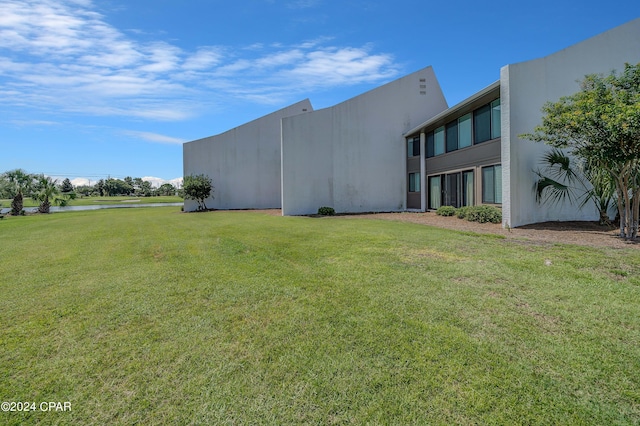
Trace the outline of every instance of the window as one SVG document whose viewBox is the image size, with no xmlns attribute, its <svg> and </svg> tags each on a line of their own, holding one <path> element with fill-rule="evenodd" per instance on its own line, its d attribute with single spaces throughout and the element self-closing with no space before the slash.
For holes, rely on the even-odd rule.
<svg viewBox="0 0 640 426">
<path fill-rule="evenodd" d="M 429 158 L 446 153 L 450 152 L 501 137 L 501 102 L 499 98 L 476 109 L 472 112 L 466 114 L 436 129 L 432 132 L 426 133 L 426 157 Z"/>
<path fill-rule="evenodd" d="M 470 113 L 463 116 L 458 119 L 458 147 L 461 148 L 467 147 L 472 145 L 472 133 L 471 118 L 472 114 Z"/>
<path fill-rule="evenodd" d="M 495 99 L 491 104 L 491 138 L 493 139 L 497 138 L 501 136 L 501 106 L 500 99 Z"/>
<path fill-rule="evenodd" d="M 458 123 L 456 119 L 455 121 L 451 122 L 446 125 L 446 152 L 454 151 L 458 149 Z"/>
<path fill-rule="evenodd" d="M 441 126 L 435 130 L 434 135 L 434 155 L 440 155 L 445 153 L 445 127 Z"/>
<path fill-rule="evenodd" d="M 441 205 L 441 199 L 442 195 L 441 186 L 441 176 L 433 176 L 429 178 L 429 209 L 438 209 Z"/>
<path fill-rule="evenodd" d="M 426 134 L 426 145 L 427 157 L 429 158 L 434 156 L 435 149 L 434 148 L 434 132 L 430 132 Z"/>
<path fill-rule="evenodd" d="M 463 196 L 463 200 L 462 206 L 470 206 L 474 205 L 474 173 L 471 169 L 471 171 L 466 171 L 462 173 L 463 182 L 462 184 Z"/>
<path fill-rule="evenodd" d="M 445 189 L 444 194 L 445 196 L 444 205 L 456 207 L 459 207 L 460 196 L 460 173 L 453 173 L 445 175 Z"/>
<path fill-rule="evenodd" d="M 420 173 L 410 173 L 409 176 L 409 192 L 420 192 Z"/>
<path fill-rule="evenodd" d="M 429 208 L 435 209 L 441 205 L 453 206 L 457 208 L 463 206 L 469 206 L 474 204 L 474 194 L 475 190 L 474 183 L 474 170 L 466 170 L 468 171 L 457 172 L 434 176 L 429 177 Z"/>
<path fill-rule="evenodd" d="M 408 138 L 407 141 L 407 153 L 408 157 L 417 156 L 421 155 L 420 154 L 420 139 L 419 137 L 416 137 L 412 138 Z"/>
<path fill-rule="evenodd" d="M 501 165 L 494 165 L 496 166 L 482 167 L 482 203 L 489 203 L 502 204 L 502 182 Z"/>
<path fill-rule="evenodd" d="M 475 143 L 479 143 L 487 141 L 491 139 L 491 106 L 488 104 L 476 109 L 473 113 L 474 125 L 474 139 Z"/>
</svg>

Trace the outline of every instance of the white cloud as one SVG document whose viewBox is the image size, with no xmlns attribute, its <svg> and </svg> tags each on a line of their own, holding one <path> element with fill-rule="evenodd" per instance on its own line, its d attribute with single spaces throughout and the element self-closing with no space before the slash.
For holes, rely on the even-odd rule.
<svg viewBox="0 0 640 426">
<path fill-rule="evenodd" d="M 45 120 L 11 120 L 11 123 L 20 127 L 41 126 L 58 126 L 61 124 L 58 122 L 51 121 Z"/>
<path fill-rule="evenodd" d="M 170 144 L 178 144 L 180 145 L 187 141 L 177 138 L 159 134 L 150 132 L 136 131 L 126 131 L 124 133 L 134 137 L 140 138 L 144 140 L 157 143 Z"/>
<path fill-rule="evenodd" d="M 5 106 L 19 106 L 80 114 L 136 117 L 163 121 L 188 119 L 198 113 L 197 105 L 225 104 L 234 99 L 273 104 L 309 95 L 308 91 L 361 83 L 374 83 L 389 79 L 398 74 L 391 55 L 371 52 L 371 47 L 328 46 L 332 39 L 320 37 L 291 46 L 258 43 L 247 46 L 202 46 L 190 52 L 163 40 L 141 42 L 131 36 L 134 32 L 121 30 L 110 25 L 89 0 L 0 0 L 0 91 Z M 313 7 L 316 0 L 299 0 L 289 4 L 299 7 Z"/>
<path fill-rule="evenodd" d="M 76 178 L 70 179 L 70 183 L 71 182 L 73 186 L 77 186 L 94 185 L 96 182 L 95 178 L 92 183 L 91 179 L 78 177 L 79 178 Z"/>
<path fill-rule="evenodd" d="M 287 51 L 279 52 L 260 58 L 255 61 L 255 66 L 262 68 L 274 67 L 283 66 L 287 65 L 294 64 L 299 61 L 304 59 L 304 54 L 301 50 L 297 49 Z"/>
<path fill-rule="evenodd" d="M 146 58 L 148 63 L 138 68 L 138 71 L 154 73 L 164 73 L 175 69 L 181 61 L 180 57 L 182 53 L 180 49 L 163 42 L 158 42 L 144 48 Z"/>
<path fill-rule="evenodd" d="M 144 181 L 147 181 L 151 183 L 152 187 L 156 187 L 156 188 L 162 185 L 162 184 L 169 183 L 173 185 L 179 189 L 182 185 L 183 178 L 182 177 L 171 179 L 169 180 L 151 176 L 147 176 L 140 178 Z"/>
<path fill-rule="evenodd" d="M 196 53 L 186 58 L 183 65 L 183 69 L 188 70 L 206 70 L 220 63 L 223 56 L 220 49 L 212 47 L 204 47 L 199 49 Z"/>
<path fill-rule="evenodd" d="M 320 79 L 324 85 L 339 85 L 353 83 L 371 82 L 391 77 L 398 72 L 393 67 L 391 55 L 370 55 L 366 49 L 360 48 L 331 48 L 323 50 L 319 50 L 308 53 L 304 62 L 299 63 L 295 68 L 285 73 L 302 80 L 313 79 Z"/>
<path fill-rule="evenodd" d="M 302 9 L 311 8 L 317 6 L 320 2 L 320 0 L 296 0 L 289 3 L 287 7 L 294 9 Z"/>
</svg>

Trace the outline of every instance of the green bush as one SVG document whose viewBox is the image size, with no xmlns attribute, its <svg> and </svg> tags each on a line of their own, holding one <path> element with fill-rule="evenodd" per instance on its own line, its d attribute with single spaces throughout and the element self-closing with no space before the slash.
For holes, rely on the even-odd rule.
<svg viewBox="0 0 640 426">
<path fill-rule="evenodd" d="M 331 207 L 328 207 L 324 206 L 326 207 L 320 207 L 318 210 L 318 215 L 325 215 L 325 216 L 329 215 L 333 215 L 335 214 L 335 210 Z"/>
<path fill-rule="evenodd" d="M 436 214 L 442 216 L 453 216 L 456 212 L 456 208 L 452 206 L 441 206 L 436 210 Z"/>
<path fill-rule="evenodd" d="M 467 207 L 466 216 L 465 216 L 468 221 L 483 223 L 502 223 L 502 217 L 501 210 L 493 206 L 487 205 L 481 205 L 477 206 Z"/>
<path fill-rule="evenodd" d="M 456 215 L 459 219 L 463 219 L 466 218 L 467 215 L 470 207 L 469 206 L 465 206 L 457 209 L 456 210 Z"/>
</svg>

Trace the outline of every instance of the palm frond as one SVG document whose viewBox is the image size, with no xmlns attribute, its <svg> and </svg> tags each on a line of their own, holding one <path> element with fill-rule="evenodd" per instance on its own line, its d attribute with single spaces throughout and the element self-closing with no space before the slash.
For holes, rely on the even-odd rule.
<svg viewBox="0 0 640 426">
<path fill-rule="evenodd" d="M 575 160 L 572 162 L 571 158 L 564 152 L 559 149 L 554 148 L 543 155 L 541 162 L 545 167 L 546 172 L 556 180 L 566 180 L 569 184 L 580 178 L 574 167 Z"/>
<path fill-rule="evenodd" d="M 550 202 L 554 204 L 562 202 L 565 200 L 572 201 L 574 197 L 572 188 L 547 176 L 545 176 L 539 171 L 535 171 L 538 178 L 534 183 L 533 189 L 536 197 L 536 202 Z"/>
</svg>

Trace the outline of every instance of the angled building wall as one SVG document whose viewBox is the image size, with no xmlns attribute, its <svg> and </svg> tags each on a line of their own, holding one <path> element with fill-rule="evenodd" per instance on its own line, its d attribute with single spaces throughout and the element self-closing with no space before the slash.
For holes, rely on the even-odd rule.
<svg viewBox="0 0 640 426">
<path fill-rule="evenodd" d="M 313 214 L 322 206 L 329 206 L 340 212 L 397 211 L 406 209 L 406 153 L 404 133 L 413 127 L 447 108 L 447 104 L 431 66 L 334 106 L 307 114 L 282 118 L 282 201 L 283 215 Z"/>
<path fill-rule="evenodd" d="M 281 204 L 281 152 L 280 122 L 282 118 L 313 111 L 310 101 L 306 99 L 221 134 L 183 144 L 183 161 L 184 175 L 205 174 L 212 178 L 215 189 L 212 198 L 206 200 L 207 207 L 218 209 L 247 209 L 280 208 Z M 193 211 L 197 209 L 197 202 L 185 199 L 185 211 Z"/>
<path fill-rule="evenodd" d="M 538 168 L 540 159 L 550 146 L 521 139 L 519 135 L 532 132 L 535 126 L 541 123 L 541 108 L 546 101 L 556 101 L 562 96 L 570 95 L 580 90 L 578 82 L 587 74 L 598 73 L 607 74 L 613 70 L 621 71 L 626 63 L 636 64 L 640 62 L 640 18 L 543 58 L 505 66 L 501 70 L 502 130 L 501 150 L 503 182 L 503 222 L 513 227 L 538 222 L 562 220 L 597 220 L 596 209 L 586 205 L 582 210 L 568 204 L 553 206 L 536 204 L 532 190 L 534 179 L 533 170 Z"/>
</svg>

